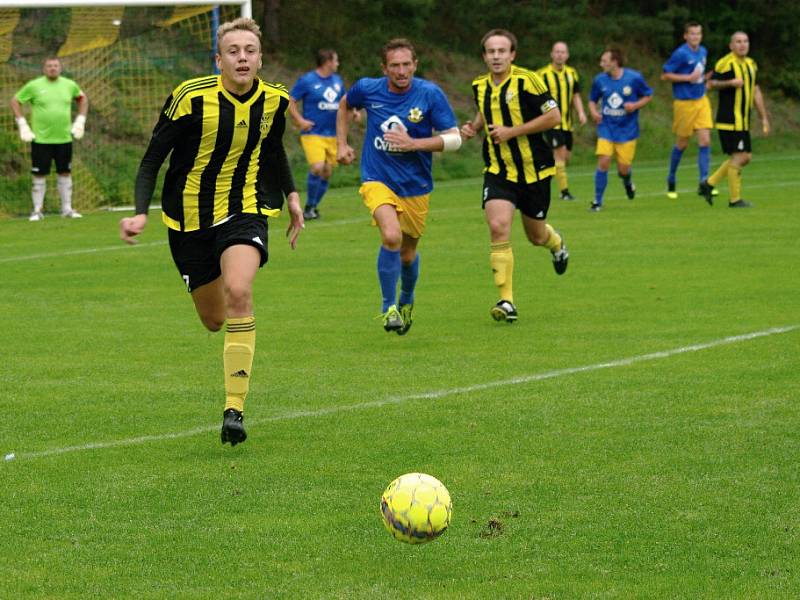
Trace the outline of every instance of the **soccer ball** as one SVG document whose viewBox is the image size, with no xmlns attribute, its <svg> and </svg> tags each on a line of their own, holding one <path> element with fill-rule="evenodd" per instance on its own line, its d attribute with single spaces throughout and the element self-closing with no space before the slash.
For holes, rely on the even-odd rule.
<svg viewBox="0 0 800 600">
<path fill-rule="evenodd" d="M 450 495 L 445 486 L 436 478 L 422 473 L 410 473 L 401 476 L 391 482 L 381 496 L 381 510 L 385 527 L 395 539 L 411 544 L 418 544 L 428 542 L 440 536 L 450 524 L 452 515 L 452 503 Z"/>
</svg>

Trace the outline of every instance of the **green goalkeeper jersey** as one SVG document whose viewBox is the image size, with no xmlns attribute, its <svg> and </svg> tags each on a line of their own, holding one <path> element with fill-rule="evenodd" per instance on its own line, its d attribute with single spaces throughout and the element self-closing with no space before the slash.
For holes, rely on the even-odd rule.
<svg viewBox="0 0 800 600">
<path fill-rule="evenodd" d="M 30 103 L 32 108 L 32 121 L 31 126 L 37 143 L 52 144 L 68 143 L 72 141 L 71 130 L 71 115 L 72 101 L 83 94 L 76 81 L 60 76 L 54 81 L 49 80 L 45 75 L 27 82 L 17 93 L 15 97 L 21 104 Z"/>
</svg>

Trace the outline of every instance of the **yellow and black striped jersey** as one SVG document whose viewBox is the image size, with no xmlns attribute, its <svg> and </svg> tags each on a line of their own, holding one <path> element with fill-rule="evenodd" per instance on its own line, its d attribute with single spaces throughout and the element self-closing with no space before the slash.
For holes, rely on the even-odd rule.
<svg viewBox="0 0 800 600">
<path fill-rule="evenodd" d="M 719 99 L 716 120 L 716 129 L 735 131 L 749 131 L 756 81 L 757 66 L 755 61 L 748 57 L 740 58 L 731 52 L 716 62 L 712 78 L 716 80 L 725 80 L 740 79 L 744 82 L 742 87 L 728 87 L 719 89 Z"/>
<path fill-rule="evenodd" d="M 477 77 L 472 83 L 474 100 L 478 110 L 483 117 L 486 136 L 483 143 L 484 171 L 497 175 L 516 183 L 532 183 L 553 175 L 555 171 L 552 151 L 541 133 L 516 137 L 500 144 L 494 144 L 489 137 L 489 125 L 496 124 L 508 126 L 522 125 L 557 107 L 540 76 L 528 69 L 512 65 L 510 75 L 498 85 L 494 84 L 490 73 Z"/>
<path fill-rule="evenodd" d="M 284 195 L 295 190 L 282 142 L 289 97 L 285 87 L 255 79 L 252 89 L 240 97 L 223 88 L 221 76 L 209 76 L 189 80 L 178 86 L 167 99 L 140 167 L 136 183 L 137 213 L 147 211 L 159 169 L 168 154 L 172 153 L 164 181 L 162 197 L 162 218 L 169 228 L 180 231 L 192 231 L 211 227 L 238 213 L 259 214 L 276 217 L 281 211 Z"/>
<path fill-rule="evenodd" d="M 544 81 L 551 95 L 557 103 L 561 114 L 561 125 L 554 128 L 569 131 L 573 131 L 572 110 L 572 105 L 574 94 L 580 92 L 580 80 L 577 70 L 566 64 L 560 71 L 555 69 L 552 63 L 535 71 Z"/>
</svg>

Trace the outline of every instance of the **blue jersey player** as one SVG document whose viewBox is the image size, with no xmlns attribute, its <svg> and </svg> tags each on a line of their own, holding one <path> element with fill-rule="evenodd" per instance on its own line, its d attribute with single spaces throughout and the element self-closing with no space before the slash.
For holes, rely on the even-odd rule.
<svg viewBox="0 0 800 600">
<path fill-rule="evenodd" d="M 618 172 L 623 181 L 627 197 L 632 200 L 635 196 L 635 187 L 632 181 L 631 167 L 635 154 L 636 144 L 639 134 L 638 111 L 652 99 L 653 92 L 639 72 L 629 68 L 624 68 L 624 56 L 619 48 L 610 47 L 601 54 L 600 66 L 604 71 L 595 77 L 591 90 L 589 104 L 590 113 L 597 126 L 597 139 L 596 153 L 598 160 L 595 176 L 595 199 L 589 209 L 595 213 L 601 210 L 612 157 L 616 160 Z"/>
<path fill-rule="evenodd" d="M 367 110 L 367 124 L 361 159 L 362 184 L 359 191 L 380 232 L 382 242 L 378 257 L 377 268 L 382 296 L 383 328 L 403 335 L 410 329 L 413 319 L 414 291 L 419 272 L 418 242 L 424 231 L 428 210 L 429 196 L 433 188 L 432 173 L 432 152 L 457 150 L 461 143 L 455 116 L 443 91 L 433 83 L 414 76 L 417 66 L 417 57 L 413 45 L 406 39 L 399 38 L 388 41 L 383 47 L 382 62 L 384 77 L 359 79 L 350 89 L 340 103 L 337 119 L 338 161 L 348 165 L 356 159 L 354 149 L 348 144 L 349 110 L 354 108 Z M 397 297 L 398 280 L 400 284 L 399 303 Z"/>
<path fill-rule="evenodd" d="M 304 212 L 304 219 L 311 220 L 319 218 L 318 206 L 327 189 L 332 170 L 336 163 L 336 116 L 340 101 L 346 92 L 342 78 L 337 74 L 339 59 L 337 53 L 332 49 L 319 49 L 316 56 L 317 67 L 301 76 L 290 91 L 289 113 L 301 131 L 301 142 L 309 167 L 307 182 L 307 200 Z M 298 108 L 298 102 L 302 102 L 302 116 Z"/>
<path fill-rule="evenodd" d="M 713 125 L 710 101 L 706 94 L 705 75 L 708 51 L 700 43 L 702 39 L 702 26 L 696 22 L 688 22 L 684 28 L 684 37 L 685 43 L 676 49 L 664 65 L 661 79 L 672 83 L 673 99 L 673 133 L 677 137 L 671 153 L 667 183 L 668 187 L 667 196 L 671 199 L 677 199 L 676 182 L 676 174 L 680 161 L 692 135 L 696 134 L 698 145 L 698 159 L 699 181 L 701 185 L 707 180 L 710 162 L 710 131 Z"/>
</svg>

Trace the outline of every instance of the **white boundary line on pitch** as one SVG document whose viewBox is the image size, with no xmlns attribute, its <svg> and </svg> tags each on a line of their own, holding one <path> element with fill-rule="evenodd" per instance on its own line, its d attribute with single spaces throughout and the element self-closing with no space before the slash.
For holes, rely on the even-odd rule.
<svg viewBox="0 0 800 600">
<path fill-rule="evenodd" d="M 5 257 L 0 258 L 0 263 L 10 263 L 49 258 L 54 258 L 97 253 L 141 247 L 163 246 L 167 244 L 167 240 L 138 243 L 132 246 L 122 243 L 112 246 L 28 255 Z M 309 226 L 313 228 L 325 228 L 335 226 L 358 224 L 369 224 L 369 216 L 358 218 L 341 219 L 333 221 L 325 221 Z M 793 180 L 751 185 L 747 185 L 747 189 L 779 188 L 800 185 L 800 180 Z M 637 193 L 636 199 L 666 196 L 664 192 L 652 192 L 650 193 Z M 474 185 L 477 180 L 473 181 L 453 181 L 449 187 L 456 187 Z M 430 213 L 437 214 L 460 209 L 446 209 L 434 207 L 430 209 Z M 692 195 L 696 189 L 682 188 L 678 192 Z M 612 201 L 617 201 L 617 197 L 611 196 Z M 720 202 L 720 206 L 727 203 Z"/>
<path fill-rule="evenodd" d="M 314 410 L 295 411 L 250 421 L 250 425 L 307 418 L 315 418 L 335 414 L 401 404 L 415 400 L 434 400 L 450 396 L 465 394 L 502 387 L 513 386 L 571 375 L 631 365 L 642 362 L 667 358 L 678 355 L 790 332 L 797 330 L 800 325 L 789 325 L 740 335 L 730 336 L 712 341 L 595 364 L 561 369 L 467 386 L 435 390 L 400 396 L 392 396 L 379 400 L 349 405 L 337 406 Z M 219 424 L 179 432 L 145 436 L 57 448 L 34 452 L 23 452 L 18 455 L 12 452 L 5 453 L 5 462 L 17 459 L 32 459 L 83 451 L 107 449 L 183 438 L 218 430 Z"/>
</svg>

